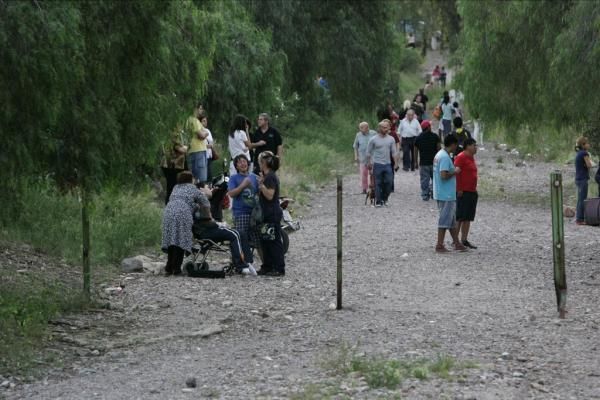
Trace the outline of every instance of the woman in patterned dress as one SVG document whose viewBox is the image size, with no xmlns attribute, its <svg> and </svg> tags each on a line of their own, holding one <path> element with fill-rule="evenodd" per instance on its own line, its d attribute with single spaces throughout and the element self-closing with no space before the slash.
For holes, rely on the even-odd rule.
<svg viewBox="0 0 600 400">
<path fill-rule="evenodd" d="M 165 269 L 167 275 L 177 275 L 181 274 L 181 265 L 186 252 L 191 252 L 193 241 L 192 227 L 193 223 L 193 213 L 195 208 L 195 204 L 202 195 L 199 189 L 192 184 L 193 177 L 190 171 L 183 171 L 177 175 L 177 183 L 172 192 L 168 203 L 164 210 L 163 219 L 162 240 L 161 249 L 169 255 Z"/>
</svg>

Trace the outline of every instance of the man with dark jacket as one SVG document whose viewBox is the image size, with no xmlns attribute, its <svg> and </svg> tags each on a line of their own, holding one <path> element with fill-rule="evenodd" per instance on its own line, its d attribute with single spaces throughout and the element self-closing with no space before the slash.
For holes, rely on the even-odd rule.
<svg viewBox="0 0 600 400">
<path fill-rule="evenodd" d="M 431 131 L 431 125 L 429 120 L 425 120 L 421 123 L 422 133 L 416 138 L 415 146 L 419 152 L 420 170 L 421 196 L 424 201 L 428 201 L 432 196 L 433 163 L 433 160 L 436 154 L 441 148 L 439 136 Z"/>
<path fill-rule="evenodd" d="M 270 151 L 279 157 L 280 163 L 283 155 L 283 145 L 280 133 L 270 125 L 270 116 L 266 113 L 261 113 L 258 117 L 258 127 L 251 136 L 251 143 L 257 143 L 261 141 L 267 142 L 262 146 L 258 146 L 254 148 L 253 157 L 254 173 L 258 175 L 260 172 L 260 166 L 258 160 L 258 156 L 265 151 Z"/>
</svg>

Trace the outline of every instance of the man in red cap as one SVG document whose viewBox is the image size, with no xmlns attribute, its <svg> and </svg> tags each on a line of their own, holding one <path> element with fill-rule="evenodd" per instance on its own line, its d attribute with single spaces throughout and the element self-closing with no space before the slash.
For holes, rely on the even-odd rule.
<svg viewBox="0 0 600 400">
<path fill-rule="evenodd" d="M 421 196 L 424 201 L 428 201 L 432 196 L 433 163 L 434 158 L 436 154 L 441 148 L 439 136 L 431 131 L 431 125 L 429 120 L 423 120 L 421 124 L 422 132 L 416 139 L 415 146 L 419 152 L 419 156 L 421 191 Z"/>
</svg>

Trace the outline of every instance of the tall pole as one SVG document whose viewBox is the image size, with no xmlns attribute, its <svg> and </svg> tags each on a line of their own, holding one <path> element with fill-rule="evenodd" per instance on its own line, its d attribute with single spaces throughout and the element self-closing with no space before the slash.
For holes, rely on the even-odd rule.
<svg viewBox="0 0 600 400">
<path fill-rule="evenodd" d="M 90 262 L 90 233 L 89 210 L 89 201 L 87 189 L 84 184 L 81 187 L 81 199 L 82 233 L 82 253 L 83 275 L 83 288 L 84 294 L 89 300 L 90 296 L 91 281 Z"/>
<path fill-rule="evenodd" d="M 550 179 L 551 183 L 551 199 L 552 221 L 554 278 L 555 288 L 559 318 L 565 318 L 566 310 L 567 289 L 565 265 L 564 227 L 563 210 L 562 175 L 560 171 L 556 171 L 551 173 Z"/>
<path fill-rule="evenodd" d="M 342 209 L 342 177 L 339 173 L 337 176 L 337 302 L 336 309 L 338 310 L 342 309 L 342 234 L 343 230 Z"/>
</svg>

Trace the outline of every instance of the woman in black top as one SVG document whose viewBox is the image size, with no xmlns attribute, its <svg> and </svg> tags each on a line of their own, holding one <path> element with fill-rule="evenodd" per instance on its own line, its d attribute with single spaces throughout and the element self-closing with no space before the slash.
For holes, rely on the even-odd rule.
<svg viewBox="0 0 600 400">
<path fill-rule="evenodd" d="M 258 158 L 261 172 L 259 179 L 259 196 L 263 217 L 263 225 L 260 231 L 260 240 L 262 251 L 262 265 L 258 275 L 281 276 L 285 275 L 285 267 L 284 250 L 281 232 L 281 221 L 283 213 L 279 203 L 279 198 L 280 186 L 278 177 L 275 173 L 279 167 L 279 158 L 269 151 L 265 151 L 260 154 Z"/>
</svg>

